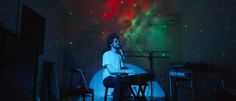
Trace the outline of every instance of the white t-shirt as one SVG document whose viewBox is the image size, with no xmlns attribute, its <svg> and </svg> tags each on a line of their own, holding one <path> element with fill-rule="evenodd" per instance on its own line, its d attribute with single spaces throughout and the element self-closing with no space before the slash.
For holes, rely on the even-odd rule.
<svg viewBox="0 0 236 101">
<path fill-rule="evenodd" d="M 111 51 L 106 51 L 103 55 L 102 62 L 102 66 L 105 67 L 105 65 L 109 64 L 110 65 L 111 65 L 114 71 L 118 70 L 117 71 L 121 69 L 122 66 L 123 68 L 123 64 L 120 54 L 114 52 L 110 50 Z M 107 68 L 104 68 L 103 75 L 103 80 L 107 77 L 111 75 L 112 76 L 109 72 Z"/>
</svg>

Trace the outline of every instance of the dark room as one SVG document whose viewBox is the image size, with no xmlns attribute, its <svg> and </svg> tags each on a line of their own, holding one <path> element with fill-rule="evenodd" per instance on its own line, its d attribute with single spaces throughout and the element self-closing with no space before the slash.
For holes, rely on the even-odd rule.
<svg viewBox="0 0 236 101">
<path fill-rule="evenodd" d="M 0 0 L 0 19 L 1 51 L 0 84 L 0 101 L 236 101 L 236 68 L 236 0 Z"/>
</svg>

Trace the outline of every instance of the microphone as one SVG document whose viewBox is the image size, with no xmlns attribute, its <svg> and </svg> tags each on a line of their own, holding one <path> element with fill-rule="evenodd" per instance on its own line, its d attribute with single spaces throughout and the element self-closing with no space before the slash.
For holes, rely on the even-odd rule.
<svg viewBox="0 0 236 101">
<path fill-rule="evenodd" d="M 125 57 L 121 48 L 119 50 L 121 55 L 124 60 L 125 58 Z"/>
</svg>

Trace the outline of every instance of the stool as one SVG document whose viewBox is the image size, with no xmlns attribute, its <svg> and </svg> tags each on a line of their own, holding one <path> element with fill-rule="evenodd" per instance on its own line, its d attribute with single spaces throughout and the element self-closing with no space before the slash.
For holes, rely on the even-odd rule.
<svg viewBox="0 0 236 101">
<path fill-rule="evenodd" d="M 104 101 L 107 101 L 108 89 L 111 88 L 115 88 L 112 86 L 105 86 L 105 90 Z M 129 88 L 129 85 L 127 85 L 128 89 L 130 89 L 131 91 L 133 90 Z"/>
<path fill-rule="evenodd" d="M 115 88 L 111 86 L 105 86 L 105 90 L 104 101 L 107 101 L 107 96 L 109 87 L 110 88 Z"/>
</svg>

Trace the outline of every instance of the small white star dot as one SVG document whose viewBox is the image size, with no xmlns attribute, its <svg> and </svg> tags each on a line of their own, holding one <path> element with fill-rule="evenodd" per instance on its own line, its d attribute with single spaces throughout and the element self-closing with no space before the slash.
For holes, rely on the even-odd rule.
<svg viewBox="0 0 236 101">
<path fill-rule="evenodd" d="M 222 53 L 222 56 L 226 55 L 224 54 L 226 53 Z"/>
<path fill-rule="evenodd" d="M 74 43 L 72 42 L 68 43 L 71 45 Z"/>
<path fill-rule="evenodd" d="M 189 27 L 187 26 L 189 25 L 184 25 L 185 28 Z"/>
</svg>

